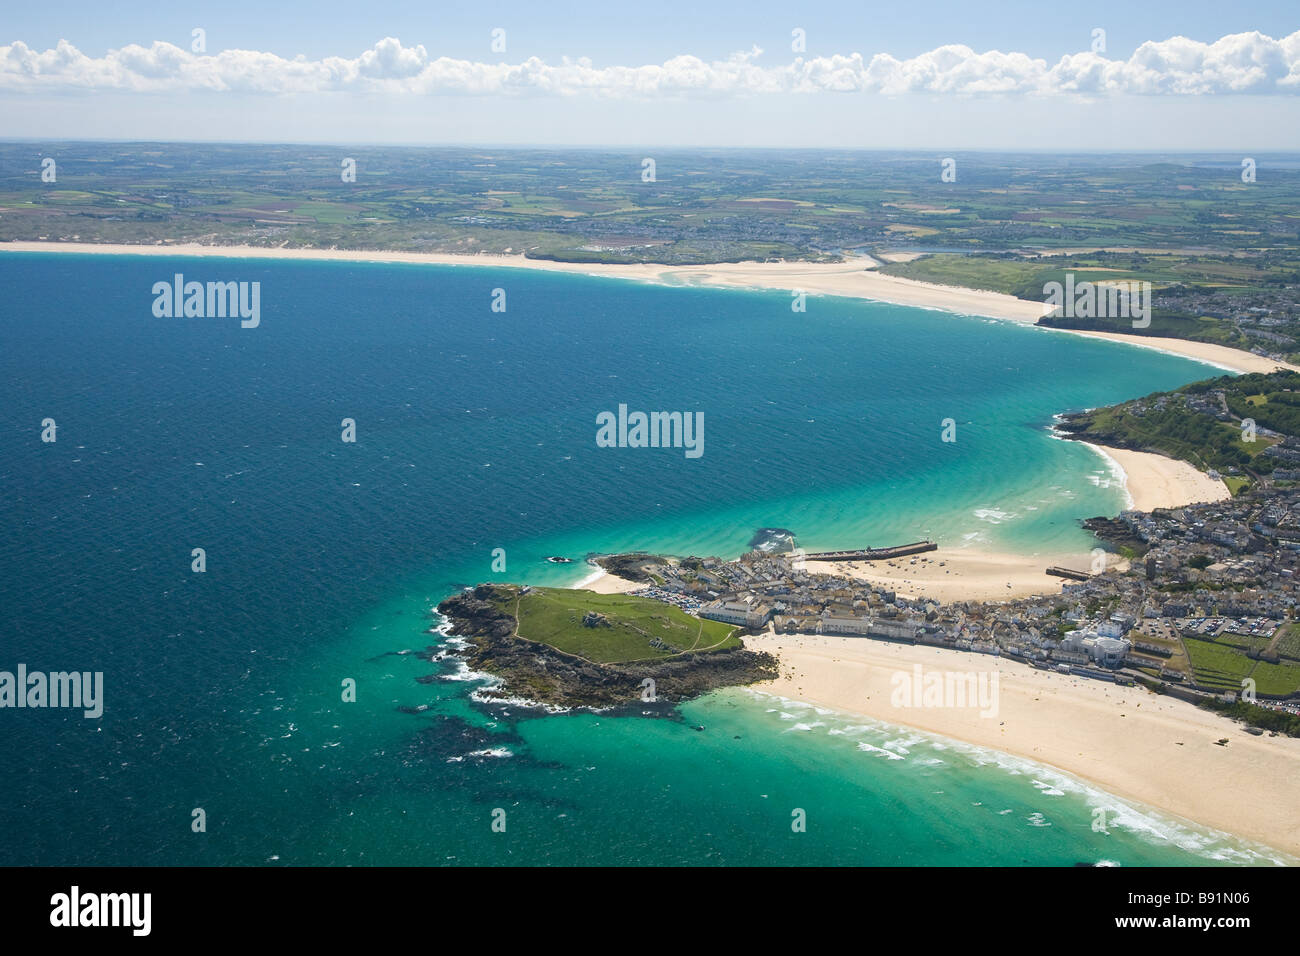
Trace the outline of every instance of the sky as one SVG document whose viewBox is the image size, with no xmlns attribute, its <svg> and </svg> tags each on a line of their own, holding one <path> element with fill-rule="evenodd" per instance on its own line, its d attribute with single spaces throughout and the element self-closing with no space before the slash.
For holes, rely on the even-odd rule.
<svg viewBox="0 0 1300 956">
<path fill-rule="evenodd" d="M 953 149 L 1262 151 L 1300 149 L 1300 4 L 1275 2 L 1098 2 L 904 3 L 678 2 L 423 2 L 204 3 L 52 2 L 7 5 L 0 17 L 0 137 L 26 138 L 590 146 L 736 146 Z"/>
</svg>

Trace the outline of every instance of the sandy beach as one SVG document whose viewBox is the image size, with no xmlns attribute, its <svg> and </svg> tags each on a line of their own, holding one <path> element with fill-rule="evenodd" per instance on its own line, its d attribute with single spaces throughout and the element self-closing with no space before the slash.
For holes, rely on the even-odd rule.
<svg viewBox="0 0 1300 956">
<path fill-rule="evenodd" d="M 1009 600 L 1033 595 L 1058 593 L 1066 580 L 1045 574 L 1048 565 L 1090 572 L 1093 552 L 1027 555 L 940 546 L 939 551 L 887 561 L 867 562 L 818 562 L 811 567 L 889 587 L 909 599 L 931 599 L 943 603 L 974 600 L 985 601 Z M 1227 499 L 1231 495 L 1221 479 L 1213 479 L 1187 463 L 1152 453 L 1107 448 L 1084 443 L 1122 471 L 1130 508 L 1145 511 Z M 1107 567 L 1125 569 L 1126 562 L 1114 555 L 1107 555 Z"/>
<path fill-rule="evenodd" d="M 1032 323 L 1043 314 L 1047 306 L 1000 293 L 929 284 L 872 272 L 874 260 L 864 259 L 832 264 L 792 262 L 750 262 L 689 266 L 670 266 L 658 264 L 589 264 L 530 259 L 520 255 L 464 255 L 387 251 L 288 249 L 241 246 L 209 246 L 197 244 L 141 245 L 64 242 L 10 242 L 0 244 L 0 251 L 330 260 L 521 268 L 640 280 L 664 285 L 775 289 L 856 298 Z"/>
<path fill-rule="evenodd" d="M 894 590 L 900 596 L 914 600 L 931 599 L 943 604 L 962 601 L 1003 601 L 1035 595 L 1058 593 L 1067 580 L 1045 574 L 1045 568 L 1055 565 L 1088 572 L 1092 561 L 1090 551 L 1073 554 L 1023 555 L 941 546 L 938 551 L 889 561 L 862 562 L 856 561 L 808 563 L 809 570 L 851 577 Z M 1111 555 L 1111 567 L 1123 561 Z"/>
<path fill-rule="evenodd" d="M 1124 470 L 1125 487 L 1134 509 L 1148 512 L 1158 508 L 1178 507 L 1189 504 L 1225 500 L 1232 496 L 1222 480 L 1212 478 L 1188 463 L 1152 453 L 1106 447 L 1083 443 Z"/>
<path fill-rule="evenodd" d="M 1127 335 L 1112 332 L 1071 330 L 1050 330 L 1138 347 L 1147 348 L 1204 362 L 1225 370 L 1242 373 L 1266 373 L 1279 369 L 1300 370 L 1298 366 L 1274 360 L 1245 351 L 1224 346 L 1172 338 Z"/>
<path fill-rule="evenodd" d="M 599 594 L 606 594 L 625 593 L 639 589 L 646 585 L 631 581 L 605 571 L 600 572 L 585 579 L 572 587 L 576 589 L 583 589 L 592 591 Z"/>
<path fill-rule="evenodd" d="M 781 660 L 782 678 L 757 688 L 833 709 L 919 729 L 1046 764 L 1097 785 L 1112 794 L 1300 856 L 1300 805 L 1295 798 L 1295 781 L 1300 778 L 1300 738 L 1253 736 L 1228 720 L 1181 701 L 1132 688 L 1037 669 L 985 655 L 857 638 L 767 634 L 744 639 L 749 648 L 774 652 Z M 978 707 L 896 707 L 894 674 L 911 674 L 918 663 L 925 673 L 936 671 L 997 674 L 996 714 L 982 717 Z"/>
<path fill-rule="evenodd" d="M 1185 703 L 1134 689 L 1035 669 L 983 655 L 859 639 L 822 636 L 765 635 L 746 638 L 747 646 L 779 655 L 783 677 L 762 689 L 830 708 L 916 728 L 1037 761 L 1082 778 L 1124 798 L 1300 856 L 1300 811 L 1294 798 L 1294 781 L 1300 778 L 1300 739 L 1250 736 L 1230 722 Z M 874 300 L 1033 324 L 1047 306 L 997 293 L 928 284 L 874 273 L 865 259 L 841 264 L 747 263 L 700 266 L 599 265 L 527 260 L 522 255 L 458 255 L 186 245 L 150 246 L 17 242 L 0 245 L 2 251 L 338 260 L 525 268 L 623 278 L 670 285 L 779 289 Z M 998 600 L 1059 591 L 1063 581 L 1043 573 L 1049 564 L 1088 569 L 1090 553 L 1029 556 L 942 548 L 912 560 L 822 563 L 820 568 L 890 586 L 906 596 L 941 600 Z M 1123 469 L 1134 508 L 1147 510 L 1227 497 L 1227 488 L 1184 463 L 1145 453 L 1097 448 Z M 894 706 L 892 677 L 919 664 L 926 669 L 998 674 L 997 714 L 981 717 L 978 708 Z M 1071 333 L 1157 349 L 1241 372 L 1272 370 L 1280 364 L 1234 349 L 1170 339 L 1138 338 L 1107 333 Z M 641 586 L 603 571 L 578 585 L 599 593 L 621 593 Z"/>
</svg>

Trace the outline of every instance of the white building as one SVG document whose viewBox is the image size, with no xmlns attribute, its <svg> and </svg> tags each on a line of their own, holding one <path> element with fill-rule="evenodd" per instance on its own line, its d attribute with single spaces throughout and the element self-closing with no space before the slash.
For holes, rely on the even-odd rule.
<svg viewBox="0 0 1300 956">
<path fill-rule="evenodd" d="M 701 608 L 699 615 L 706 618 L 751 628 L 762 627 L 772 615 L 772 609 L 764 604 L 751 605 L 743 602 L 727 602 L 715 601 Z"/>
<path fill-rule="evenodd" d="M 1084 654 L 1095 663 L 1103 666 L 1112 667 L 1121 665 L 1132 646 L 1129 640 L 1106 635 L 1105 630 L 1110 630 L 1104 622 L 1095 632 L 1090 630 L 1077 630 L 1067 633 L 1060 642 L 1059 650 L 1067 655 Z"/>
<path fill-rule="evenodd" d="M 1104 666 L 1115 667 L 1122 664 L 1131 647 L 1131 643 L 1127 640 L 1102 636 L 1096 638 L 1091 649 L 1091 654 L 1095 662 Z"/>
<path fill-rule="evenodd" d="M 823 616 L 817 623 L 816 632 L 820 634 L 843 634 L 865 636 L 869 634 L 873 622 L 867 617 L 853 617 Z"/>
</svg>

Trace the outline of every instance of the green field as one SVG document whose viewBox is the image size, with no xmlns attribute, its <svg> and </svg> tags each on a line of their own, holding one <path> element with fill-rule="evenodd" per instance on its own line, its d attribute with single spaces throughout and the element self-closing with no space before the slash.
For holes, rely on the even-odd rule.
<svg viewBox="0 0 1300 956">
<path fill-rule="evenodd" d="M 1134 335 L 1175 337 L 1249 350 L 1262 346 L 1272 351 L 1294 356 L 1300 346 L 1300 325 L 1296 324 L 1294 307 L 1297 256 L 1272 249 L 1244 255 L 1226 251 L 1207 255 L 1206 250 L 1176 249 L 1165 251 L 1107 251 L 1013 256 L 1007 253 L 943 253 L 881 267 L 884 273 L 932 283 L 987 289 L 1041 302 L 1047 282 L 1064 282 L 1068 272 L 1076 282 L 1138 281 L 1151 283 L 1154 299 L 1149 325 L 1136 329 L 1128 317 L 1044 317 L 1039 324 L 1062 328 L 1104 330 Z M 1229 317 L 1258 306 L 1269 318 L 1269 329 L 1256 328 L 1252 321 L 1241 327 Z"/>
<path fill-rule="evenodd" d="M 1243 489 L 1249 487 L 1251 481 L 1245 478 L 1230 476 L 1223 476 L 1223 480 L 1230 494 L 1235 496 Z"/>
<path fill-rule="evenodd" d="M 1275 636 L 1274 650 L 1281 657 L 1300 661 L 1300 625 L 1292 623 L 1284 625 L 1279 634 Z"/>
<path fill-rule="evenodd" d="M 676 607 L 652 599 L 621 594 L 601 595 L 585 590 L 535 588 L 517 600 L 518 637 L 545 644 L 596 663 L 612 663 L 661 660 L 688 651 L 709 651 L 743 646 L 733 625 L 692 617 Z M 583 626 L 583 617 L 589 610 L 604 615 L 609 625 Z M 516 606 L 512 603 L 501 608 L 511 614 L 516 614 Z"/>
<path fill-rule="evenodd" d="M 1256 691 L 1261 694 L 1281 696 L 1289 695 L 1300 689 L 1300 665 L 1288 661 L 1275 664 L 1260 660 L 1250 675 L 1257 683 Z"/>
<path fill-rule="evenodd" d="M 1227 645 L 1232 647 L 1243 653 L 1253 651 L 1260 653 L 1264 651 L 1272 641 L 1271 637 L 1256 636 L 1226 631 L 1216 639 L 1216 643 Z"/>
<path fill-rule="evenodd" d="M 1191 661 L 1195 680 L 1199 686 L 1241 692 L 1243 678 L 1250 676 L 1257 663 L 1230 645 L 1194 638 L 1186 638 L 1184 643 Z"/>
<path fill-rule="evenodd" d="M 1224 640 L 1212 641 L 1188 637 L 1183 642 L 1191 661 L 1195 680 L 1202 687 L 1241 692 L 1243 679 L 1249 677 L 1256 681 L 1256 692 L 1267 695 L 1284 696 L 1300 690 L 1300 664 L 1285 661 L 1277 664 L 1251 659 L 1242 651 L 1244 647 L 1260 639 L 1225 634 Z"/>
</svg>

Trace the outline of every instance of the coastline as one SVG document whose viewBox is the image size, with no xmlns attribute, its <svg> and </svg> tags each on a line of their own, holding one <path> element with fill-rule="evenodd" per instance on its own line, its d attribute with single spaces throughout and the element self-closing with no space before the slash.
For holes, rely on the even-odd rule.
<svg viewBox="0 0 1300 956">
<path fill-rule="evenodd" d="M 64 253 L 342 261 L 520 268 L 637 280 L 661 285 L 804 291 L 809 294 L 846 297 L 1016 322 L 1032 326 L 1050 309 L 1047 305 L 1002 293 L 934 284 L 878 273 L 876 261 L 865 256 L 842 263 L 750 262 L 692 265 L 577 263 L 527 258 L 522 254 L 483 254 L 421 253 L 404 251 L 270 248 L 238 245 L 216 246 L 191 243 L 168 245 L 42 241 L 0 242 L 0 252 L 60 252 Z M 1229 347 L 1172 338 L 1133 336 L 1110 332 L 1064 329 L 1044 329 L 1161 351 L 1237 373 L 1265 372 L 1280 368 L 1300 370 L 1295 366 Z"/>
<path fill-rule="evenodd" d="M 604 570 L 600 568 L 569 587 L 576 590 L 588 590 L 598 594 L 608 594 L 625 593 L 642 588 L 644 584 L 629 580 Z"/>
<path fill-rule="evenodd" d="M 929 284 L 873 272 L 876 262 L 866 258 L 842 263 L 751 262 L 692 265 L 575 263 L 526 258 L 521 254 L 487 254 L 469 255 L 383 251 L 269 248 L 246 246 L 211 246 L 194 243 L 167 245 L 143 245 L 72 242 L 16 241 L 0 243 L 0 252 L 60 252 L 67 253 L 343 261 L 518 268 L 638 280 L 662 285 L 767 289 L 856 298 L 1033 324 L 1046 310 L 1048 306 L 1000 293 Z"/>
<path fill-rule="evenodd" d="M 637 280 L 663 285 L 777 289 L 864 299 L 1012 321 L 1032 326 L 1049 307 L 1000 293 L 938 285 L 878 274 L 874 260 L 863 258 L 842 263 L 752 262 L 688 266 L 564 263 L 515 255 L 427 253 L 325 249 L 291 249 L 197 244 L 143 245 L 22 241 L 0 244 L 0 251 L 377 262 L 532 269 Z M 1090 563 L 1089 555 L 1024 556 L 963 549 L 944 550 L 922 567 L 882 562 L 858 567 L 827 566 L 832 570 L 895 587 L 909 596 L 953 600 L 996 600 L 1058 591 L 1062 581 L 1042 573 L 1047 564 L 1061 564 L 1082 569 Z M 1149 510 L 1229 497 L 1225 486 L 1182 462 L 1149 453 L 1090 447 L 1123 475 L 1126 491 L 1134 509 Z M 1282 364 L 1236 349 L 1181 340 L 1126 336 L 1113 333 L 1048 329 L 1167 352 L 1235 372 L 1267 371 Z M 607 573 L 588 577 L 577 585 L 603 594 L 635 589 L 635 584 Z"/>
<path fill-rule="evenodd" d="M 1039 595 L 1058 594 L 1067 580 L 1045 574 L 1047 566 L 1060 566 L 1088 572 L 1092 563 L 1092 550 L 1043 554 L 1010 553 L 967 546 L 955 547 L 941 545 L 935 552 L 883 561 L 834 561 L 810 563 L 810 569 L 850 577 L 894 590 L 911 600 L 933 600 L 943 604 L 966 601 L 1003 601 Z M 1154 453 L 1109 448 L 1081 442 L 1106 460 L 1124 485 L 1129 508 L 1148 512 L 1158 508 L 1175 508 L 1194 503 L 1227 500 L 1231 496 L 1223 482 L 1198 471 L 1188 463 Z M 602 593 L 625 593 L 644 586 L 604 571 L 589 575 L 571 587 Z M 1127 560 L 1108 553 L 1107 569 L 1126 570 Z"/>
<path fill-rule="evenodd" d="M 852 577 L 892 589 L 912 600 L 934 600 L 944 604 L 963 601 L 1001 601 L 1046 594 L 1056 594 L 1067 581 L 1044 573 L 1047 566 L 1060 566 L 1088 572 L 1092 562 L 1092 551 L 1045 554 L 1006 553 L 974 548 L 941 546 L 937 551 L 915 557 L 873 562 L 818 562 L 827 572 Z M 1185 462 L 1154 453 L 1110 448 L 1082 442 L 1104 459 L 1124 488 L 1128 509 L 1149 512 L 1158 508 L 1175 508 L 1195 503 L 1225 500 L 1232 496 L 1221 479 L 1213 479 Z M 1108 568 L 1127 568 L 1127 561 L 1108 554 Z"/>
<path fill-rule="evenodd" d="M 988 551 L 970 547 L 952 548 L 941 546 L 939 550 L 914 557 L 872 562 L 847 561 L 810 563 L 809 569 L 853 578 L 891 589 L 903 597 L 913 600 L 932 600 L 942 604 L 969 601 L 1004 601 L 1038 595 L 1058 593 L 1067 580 L 1047 575 L 1045 568 L 1056 565 L 1087 572 L 1091 562 L 1091 552 L 1038 555 Z M 1112 555 L 1109 567 L 1124 567 L 1126 562 Z"/>
<path fill-rule="evenodd" d="M 1098 445 L 1087 442 L 1081 442 L 1108 462 L 1122 479 L 1131 510 L 1150 512 L 1158 508 L 1172 508 L 1192 504 L 1227 500 L 1232 496 L 1225 483 L 1202 472 L 1189 463 L 1154 453 Z"/>
<path fill-rule="evenodd" d="M 1044 327 L 1047 331 L 1059 332 L 1138 347 L 1195 360 L 1225 371 L 1243 374 L 1254 373 L 1265 373 L 1280 369 L 1300 371 L 1300 366 L 1271 359 L 1238 349 L 1220 345 L 1173 338 L 1128 335 L 1112 332 L 1050 328 Z"/>
<path fill-rule="evenodd" d="M 773 683 L 789 696 L 837 709 L 904 724 L 1034 760 L 1090 780 L 1115 793 L 1219 828 L 1300 854 L 1300 824 L 1288 813 L 1287 792 L 1277 781 L 1294 780 L 1300 767 L 1300 751 L 1277 745 L 1275 749 L 1257 752 L 1250 748 L 1266 741 L 1244 734 L 1230 722 L 1182 703 L 1135 690 L 1045 672 L 1045 680 L 1058 679 L 1061 686 L 1049 688 L 1070 706 L 1048 707 L 1034 694 L 1048 694 L 1047 685 L 1039 686 L 1027 681 L 1040 673 L 1009 661 L 996 661 L 997 667 L 1021 667 L 1029 676 L 1023 681 L 1003 675 L 1003 695 L 1011 694 L 1006 706 L 1033 698 L 1033 719 L 1017 715 L 1019 729 L 1014 746 L 1007 743 L 1006 726 L 965 728 L 959 719 L 968 715 L 934 710 L 933 722 L 948 729 L 933 729 L 918 721 L 932 719 L 930 711 L 908 711 L 903 719 L 892 706 L 888 715 L 872 713 L 868 706 L 889 705 L 889 675 L 900 666 L 898 660 L 885 659 L 877 666 L 865 657 L 861 639 L 794 636 L 773 638 L 777 642 L 841 641 L 847 646 L 810 647 L 805 643 L 791 651 L 789 662 L 796 672 Z M 249 257 L 347 260 L 534 268 L 680 285 L 715 285 L 750 288 L 790 289 L 794 279 L 812 277 L 800 287 L 806 290 L 1020 321 L 1008 306 L 1006 315 L 992 314 L 1010 297 L 965 290 L 975 296 L 995 296 L 993 300 L 975 299 L 968 309 L 962 299 L 936 297 L 935 290 L 952 293 L 956 290 L 861 272 L 861 266 L 835 265 L 839 272 L 811 271 L 817 264 L 741 264 L 737 266 L 668 267 L 664 266 L 605 266 L 526 260 L 521 256 L 475 257 L 391 253 L 285 254 L 292 251 L 249 249 Z M 1018 596 L 1019 580 L 1027 587 L 1040 587 L 1039 576 L 1058 589 L 1062 581 L 1042 574 L 1042 565 L 1061 563 L 1082 569 L 1087 566 L 1087 555 L 1025 556 L 957 549 L 928 556 L 925 563 L 944 559 L 944 577 L 966 577 L 955 593 L 976 595 L 971 586 L 1002 589 L 992 592 L 1003 598 Z M 1175 507 L 1200 498 L 1178 500 L 1194 480 L 1179 469 L 1187 469 L 1206 482 L 1212 481 L 1187 464 L 1152 454 L 1088 446 L 1117 464 L 1135 508 L 1146 510 L 1156 507 Z M 178 247 L 92 246 L 88 249 L 71 248 L 66 244 L 0 244 L 0 250 L 238 257 L 237 247 L 194 247 L 203 251 L 185 252 Z M 603 594 L 637 589 L 640 585 L 603 571 L 577 585 Z M 1213 749 L 1190 760 L 1192 735 L 1212 733 L 1232 739 L 1229 747 L 1216 747 L 1208 737 L 1204 742 Z M 1174 342 L 1196 350 L 1220 350 L 1239 357 L 1237 371 L 1260 370 L 1243 367 L 1246 358 L 1267 362 L 1259 357 L 1218 346 L 1159 339 L 1152 342 Z M 1269 804 L 1260 814 L 1259 833 L 1248 832 L 1236 823 L 1243 805 L 1257 811 L 1262 801 Z M 925 585 L 914 565 L 900 560 L 896 576 L 881 572 L 885 580 Z M 889 281 L 887 290 L 893 295 L 920 297 L 910 302 L 869 293 L 871 286 L 858 282 L 859 276 Z M 1131 703 L 1147 709 L 1151 724 L 1131 719 L 1135 715 L 1127 711 L 1118 717 L 1107 709 Z M 1074 333 L 1151 348 L 1158 347 L 1123 336 L 1104 333 L 1078 332 Z M 1208 793 L 1185 793 L 1185 779 L 1192 775 L 1207 781 Z M 1078 701 L 1072 693 L 1058 694 L 1072 680 L 1089 685 Z M 871 669 L 867 680 L 854 683 L 849 677 L 868 673 L 860 669 L 845 670 L 845 662 Z M 975 670 L 976 664 L 962 664 L 955 658 L 942 658 L 939 664 Z M 1140 743 L 1127 747 L 1134 724 L 1141 725 Z M 1125 740 L 1125 750 L 1118 754 L 1106 751 L 1106 744 Z M 1169 742 L 1168 734 L 1186 734 L 1185 747 Z M 966 655 L 988 668 L 990 659 L 982 655 Z M 967 596 L 947 600 L 989 600 L 997 597 Z M 1150 780 L 1148 760 L 1157 765 L 1156 779 Z M 873 690 L 878 677 L 884 681 L 883 695 Z M 1223 786 L 1212 788 L 1210 782 L 1216 775 L 1223 778 Z M 996 580 L 1005 573 L 1015 573 L 1006 583 Z M 795 267 L 785 271 L 769 271 L 781 265 Z M 1148 699 L 1159 702 L 1153 716 Z M 1203 718 L 1214 723 L 1202 725 L 1192 718 Z M 1069 751 L 1077 743 L 1081 748 L 1074 757 Z M 1094 691 L 1101 693 L 1105 704 L 1094 699 Z M 873 570 L 887 565 L 881 562 L 866 567 Z M 40 246 L 36 249 L 15 249 L 21 245 Z M 882 677 L 876 670 L 892 666 Z M 813 282 L 825 282 L 826 289 L 816 287 Z M 1204 355 L 1186 355 L 1208 362 Z M 1023 688 L 1013 694 L 1007 687 Z"/>
<path fill-rule="evenodd" d="M 1295 803 L 1292 781 L 1300 777 L 1300 738 L 1252 736 L 1233 722 L 1186 702 L 1132 687 L 1036 669 L 1018 662 L 969 652 L 848 637 L 765 634 L 745 637 L 745 646 L 778 655 L 782 676 L 756 689 L 839 711 L 910 727 L 1047 765 L 1089 782 L 1117 796 L 1300 857 L 1300 807 Z M 981 718 L 979 707 L 895 707 L 895 673 L 911 677 L 918 664 L 926 674 L 937 671 L 997 675 L 997 714 Z M 1185 786 L 1189 778 L 1199 782 L 1195 789 Z"/>
</svg>

